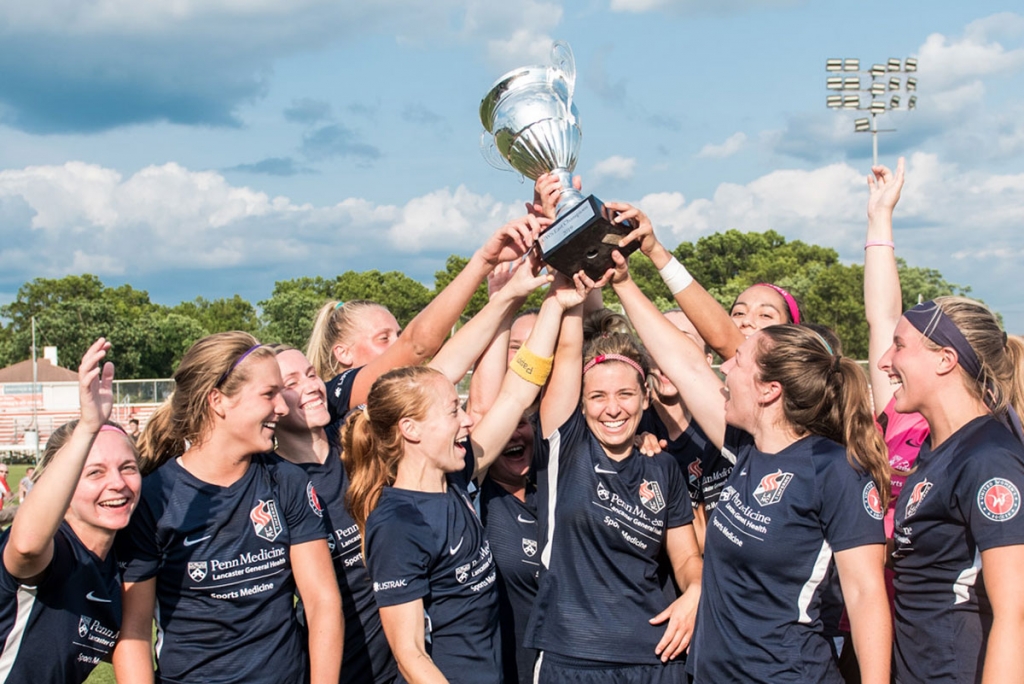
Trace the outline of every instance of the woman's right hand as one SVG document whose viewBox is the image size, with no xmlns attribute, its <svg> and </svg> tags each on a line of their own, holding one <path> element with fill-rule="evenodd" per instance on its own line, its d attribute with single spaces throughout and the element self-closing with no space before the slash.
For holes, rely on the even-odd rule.
<svg viewBox="0 0 1024 684">
<path fill-rule="evenodd" d="M 114 377 L 114 364 L 102 362 L 112 345 L 104 338 L 98 338 L 83 355 L 78 371 L 80 403 L 80 425 L 97 433 L 111 415 L 113 403 L 112 385 Z"/>
<path fill-rule="evenodd" d="M 571 281 L 565 274 L 557 273 L 548 296 L 555 299 L 565 312 L 577 306 L 582 305 L 591 291 L 608 283 L 614 272 L 610 268 L 598 281 L 594 281 L 582 270 L 572 276 Z"/>
<path fill-rule="evenodd" d="M 887 167 L 881 165 L 872 167 L 872 174 L 867 177 L 869 188 L 869 198 L 867 210 L 869 221 L 883 214 L 890 217 L 900 197 L 904 182 L 905 158 L 900 156 L 895 173 Z"/>
<path fill-rule="evenodd" d="M 619 241 L 619 246 L 624 247 L 633 242 L 639 242 L 639 249 L 646 256 L 650 258 L 658 248 L 665 249 L 656 237 L 651 221 L 641 210 L 627 203 L 613 202 L 607 202 L 604 206 L 618 213 L 613 220 L 614 223 L 620 223 L 629 220 L 635 227 L 632 231 Z"/>
</svg>

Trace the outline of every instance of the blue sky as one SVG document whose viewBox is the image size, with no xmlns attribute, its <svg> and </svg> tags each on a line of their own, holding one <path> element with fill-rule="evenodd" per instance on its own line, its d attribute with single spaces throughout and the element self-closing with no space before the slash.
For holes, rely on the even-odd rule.
<svg viewBox="0 0 1024 684">
<path fill-rule="evenodd" d="M 546 62 L 552 39 L 567 40 L 575 52 L 578 74 L 576 97 L 584 132 L 577 173 L 598 197 L 635 202 L 649 212 L 662 239 L 671 245 L 725 229 L 766 230 L 834 247 L 846 261 L 862 260 L 871 136 L 853 133 L 854 113 L 826 110 L 825 59 L 856 56 L 864 64 L 911 56 L 919 58 L 919 107 L 883 116 L 879 158 L 892 166 L 900 153 L 908 157 L 908 181 L 896 218 L 898 253 L 913 265 L 935 267 L 1001 312 L 1011 332 L 1024 333 L 1024 306 L 1017 281 L 1024 258 L 1024 10 L 1012 2 L 803 2 L 796 0 L 599 0 L 561 3 L 554 0 L 376 0 L 179 0 L 168 2 L 133 0 L 0 1 L 0 301 L 9 301 L 23 281 L 92 271 L 112 286 L 127 281 L 163 303 L 240 294 L 253 302 L 269 297 L 275 280 L 372 268 L 402 270 L 427 284 L 451 252 L 468 255 L 530 197 L 531 183 L 491 168 L 479 153 L 479 101 L 498 77 L 510 68 Z"/>
</svg>

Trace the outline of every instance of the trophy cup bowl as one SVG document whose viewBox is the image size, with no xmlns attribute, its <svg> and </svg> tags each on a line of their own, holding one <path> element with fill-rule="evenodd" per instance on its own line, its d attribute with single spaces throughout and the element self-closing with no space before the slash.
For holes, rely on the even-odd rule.
<svg viewBox="0 0 1024 684">
<path fill-rule="evenodd" d="M 539 238 L 542 258 L 559 271 L 570 276 L 581 270 L 595 280 L 614 265 L 610 253 L 617 248 L 626 256 L 637 248 L 638 242 L 619 249 L 618 241 L 633 229 L 628 222 L 612 223 L 613 214 L 593 194 L 585 198 L 573 187 L 571 175 L 576 166 L 582 136 L 578 112 L 573 101 L 575 78 L 575 64 L 571 50 L 565 42 L 555 42 L 552 51 L 552 65 L 524 67 L 509 72 L 500 77 L 480 103 L 480 119 L 486 131 L 481 137 L 481 148 L 486 159 L 497 168 L 512 169 L 533 180 L 546 173 L 553 173 L 559 177 L 563 189 L 556 210 L 556 220 Z"/>
</svg>

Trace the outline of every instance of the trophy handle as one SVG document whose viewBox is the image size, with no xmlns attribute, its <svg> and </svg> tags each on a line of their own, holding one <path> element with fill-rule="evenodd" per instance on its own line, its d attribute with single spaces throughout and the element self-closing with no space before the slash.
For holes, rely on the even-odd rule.
<svg viewBox="0 0 1024 684">
<path fill-rule="evenodd" d="M 482 155 L 487 162 L 492 166 L 500 170 L 507 171 L 513 170 L 505 158 L 501 155 L 497 149 L 493 135 L 486 132 L 482 132 L 480 140 L 480 147 Z"/>
<path fill-rule="evenodd" d="M 566 114 L 571 123 L 575 123 L 575 118 L 572 113 L 576 72 L 575 62 L 573 53 L 568 43 L 564 41 L 555 41 L 552 47 L 551 57 L 553 65 L 563 73 L 567 84 L 568 92 L 568 100 L 566 104 Z"/>
</svg>

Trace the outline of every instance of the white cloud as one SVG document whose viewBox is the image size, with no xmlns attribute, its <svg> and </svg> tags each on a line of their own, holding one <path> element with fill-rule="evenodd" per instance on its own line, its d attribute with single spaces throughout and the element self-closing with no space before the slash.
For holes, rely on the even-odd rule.
<svg viewBox="0 0 1024 684">
<path fill-rule="evenodd" d="M 953 38 L 937 33 L 929 35 L 918 51 L 921 84 L 933 92 L 950 90 L 979 78 L 996 74 L 1014 72 L 1024 67 L 1024 48 L 1007 49 L 1000 43 L 992 39 L 993 34 L 1013 35 L 1005 29 L 1024 26 L 1024 17 L 1011 13 L 1003 13 L 968 23 L 962 37 Z"/>
<path fill-rule="evenodd" d="M 597 163 L 589 175 L 596 182 L 605 179 L 628 180 L 633 177 L 636 169 L 637 160 L 634 158 L 629 158 L 618 155 L 614 155 Z"/>
<path fill-rule="evenodd" d="M 767 7 L 785 7 L 803 4 L 806 0 L 715 0 L 711 3 L 707 0 L 610 0 L 610 11 L 618 12 L 641 13 L 655 11 L 663 11 L 684 14 L 716 14 L 737 13 L 752 9 L 763 9 Z"/>
<path fill-rule="evenodd" d="M 732 156 L 742 149 L 745 145 L 747 138 L 746 134 L 741 131 L 734 134 L 728 138 L 720 145 L 707 144 L 695 155 L 699 158 L 726 158 Z"/>
</svg>

